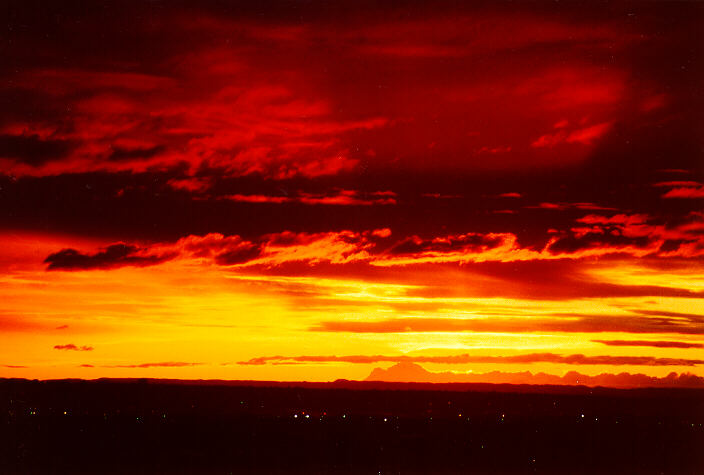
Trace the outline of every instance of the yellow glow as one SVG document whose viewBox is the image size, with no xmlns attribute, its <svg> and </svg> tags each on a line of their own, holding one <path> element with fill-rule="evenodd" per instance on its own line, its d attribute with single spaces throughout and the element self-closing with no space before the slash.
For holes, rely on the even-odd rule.
<svg viewBox="0 0 704 475">
<path fill-rule="evenodd" d="M 437 355 L 448 354 L 505 355 L 546 352 L 562 354 L 653 356 L 665 358 L 697 358 L 703 354 L 697 349 L 607 346 L 591 340 L 676 340 L 695 343 L 704 341 L 701 335 L 555 332 L 449 332 L 363 333 L 311 331 L 312 327 L 324 321 L 372 322 L 403 318 L 464 319 L 525 322 L 528 328 L 535 319 L 576 320 L 572 315 L 638 317 L 634 309 L 704 314 L 702 299 L 671 297 L 644 297 L 555 300 L 417 296 L 423 284 L 389 283 L 349 278 L 268 276 L 242 273 L 192 260 L 175 260 L 153 267 L 49 273 L 36 264 L 13 267 L 0 277 L 0 365 L 0 376 L 42 378 L 84 377 L 143 377 L 302 380 L 362 379 L 375 367 L 389 364 L 310 363 L 246 366 L 236 362 L 267 355 Z M 624 366 L 535 363 L 521 364 L 424 365 L 431 371 L 515 372 L 528 370 L 559 374 L 570 371 L 592 374 L 624 371 L 662 376 L 672 371 L 704 374 L 701 366 Z M 589 271 L 604 281 L 656 286 L 656 274 L 620 264 L 613 268 L 603 266 Z M 701 274 L 691 269 L 681 274 L 668 275 L 665 281 L 696 290 L 701 288 Z M 54 345 L 93 346 L 93 351 L 55 350 Z M 132 367 L 147 363 L 187 363 L 193 366 L 160 366 Z"/>
</svg>

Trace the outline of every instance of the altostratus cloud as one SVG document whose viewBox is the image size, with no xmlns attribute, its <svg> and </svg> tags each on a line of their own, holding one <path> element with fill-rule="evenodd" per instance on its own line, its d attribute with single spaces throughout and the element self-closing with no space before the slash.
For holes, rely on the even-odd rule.
<svg viewBox="0 0 704 475">
<path fill-rule="evenodd" d="M 551 237 L 541 249 L 522 247 L 514 233 L 466 233 L 424 238 L 413 235 L 394 240 L 389 229 L 358 231 L 349 230 L 314 233 L 296 233 L 288 231 L 264 235 L 255 240 L 247 240 L 237 235 L 225 236 L 216 232 L 202 236 L 190 235 L 175 242 L 144 245 L 117 243 L 92 253 L 67 248 L 51 254 L 45 260 L 49 270 L 75 270 L 108 269 L 126 266 L 151 266 L 176 258 L 210 258 L 220 265 L 256 265 L 275 266 L 290 262 L 298 262 L 342 264 L 361 261 L 374 266 L 398 266 L 420 264 L 489 262 L 512 262 L 538 260 L 577 259 L 618 254 L 636 257 L 695 257 L 704 254 L 704 238 L 700 232 L 704 227 L 704 215 L 692 213 L 685 222 L 671 228 L 657 224 L 650 224 L 648 215 L 618 215 L 610 216 L 588 215 L 577 220 L 579 225 Z"/>
<path fill-rule="evenodd" d="M 669 348 L 704 348 L 704 344 L 699 343 L 676 341 L 662 341 L 640 340 L 591 340 L 595 342 L 610 346 L 635 346 L 646 347 Z"/>
<path fill-rule="evenodd" d="M 704 325 L 694 317 L 672 317 L 662 314 L 656 314 L 651 317 L 616 315 L 559 314 L 552 317 L 512 318 L 422 318 L 418 317 L 408 318 L 389 318 L 381 320 L 359 321 L 323 321 L 311 327 L 310 331 L 362 333 L 409 333 L 432 332 L 498 332 L 515 333 L 538 332 L 583 333 L 619 332 L 630 333 L 668 333 L 696 335 L 704 334 Z"/>
<path fill-rule="evenodd" d="M 107 368 L 141 368 L 164 367 L 185 367 L 198 366 L 203 365 L 203 363 L 195 362 L 177 362 L 168 361 L 166 362 L 143 363 L 137 364 L 127 364 L 113 365 L 101 366 Z"/>
<path fill-rule="evenodd" d="M 326 195 L 322 194 L 300 193 L 295 196 L 275 196 L 255 194 L 246 195 L 242 194 L 236 194 L 225 196 L 224 199 L 238 202 L 280 204 L 283 203 L 297 203 L 311 205 L 365 206 L 378 205 L 392 205 L 397 203 L 396 197 L 396 193 L 389 191 L 381 191 L 366 193 L 362 193 L 355 190 L 347 190 L 343 189 L 331 194 Z"/>
<path fill-rule="evenodd" d="M 148 250 L 132 245 L 117 243 L 91 254 L 85 254 L 73 249 L 65 249 L 49 255 L 44 261 L 48 266 L 48 270 L 73 270 L 106 269 L 127 266 L 136 266 L 140 267 L 154 265 L 176 257 L 172 252 L 159 255 L 150 254 Z"/>
<path fill-rule="evenodd" d="M 78 346 L 74 344 L 70 343 L 71 344 L 55 345 L 53 348 L 57 350 L 72 351 L 93 351 L 94 349 L 93 347 L 89 346 Z"/>
<path fill-rule="evenodd" d="M 576 365 L 626 365 L 649 366 L 692 366 L 704 364 L 704 359 L 663 358 L 648 356 L 613 356 L 609 355 L 587 356 L 582 354 L 562 355 L 551 353 L 531 353 L 527 354 L 506 356 L 477 355 L 462 354 L 458 355 L 430 356 L 408 356 L 404 355 L 394 356 L 377 355 L 325 356 L 278 356 L 258 357 L 245 361 L 237 362 L 241 365 L 260 365 L 279 362 L 296 362 L 315 363 L 338 362 L 365 364 L 384 362 L 395 362 L 457 364 L 482 363 L 537 363 L 541 362 Z"/>
<path fill-rule="evenodd" d="M 704 184 L 694 181 L 671 181 L 667 182 L 660 182 L 652 185 L 656 187 L 669 187 L 671 189 L 663 194 L 661 198 L 666 198 L 670 199 L 674 198 L 687 199 L 699 199 L 704 198 Z"/>
</svg>

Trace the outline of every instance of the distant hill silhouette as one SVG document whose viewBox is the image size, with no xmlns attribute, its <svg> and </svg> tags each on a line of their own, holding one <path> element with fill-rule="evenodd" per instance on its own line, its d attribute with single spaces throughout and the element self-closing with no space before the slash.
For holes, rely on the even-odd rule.
<svg viewBox="0 0 704 475">
<path fill-rule="evenodd" d="M 496 371 L 487 373 L 473 373 L 433 372 L 428 371 L 418 364 L 410 362 L 402 362 L 385 369 L 376 367 L 364 381 L 390 382 L 449 383 L 484 383 L 507 384 L 558 385 L 571 385 L 602 386 L 620 388 L 659 387 L 681 387 L 704 388 L 704 378 L 688 373 L 677 374 L 673 372 L 662 378 L 648 376 L 643 374 L 635 374 L 625 373 L 615 374 L 605 373 L 594 376 L 586 375 L 571 371 L 562 376 L 540 373 L 533 374 L 529 371 L 512 373 Z"/>
</svg>

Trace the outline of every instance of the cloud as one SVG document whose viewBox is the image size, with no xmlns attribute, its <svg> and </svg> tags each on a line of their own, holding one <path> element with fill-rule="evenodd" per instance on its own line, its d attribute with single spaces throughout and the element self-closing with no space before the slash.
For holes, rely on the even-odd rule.
<svg viewBox="0 0 704 475">
<path fill-rule="evenodd" d="M 249 241 L 237 236 L 224 236 L 215 232 L 204 236 L 189 236 L 172 243 L 155 244 L 150 247 L 139 247 L 122 243 L 112 245 L 94 254 L 86 254 L 73 249 L 66 249 L 50 255 L 43 261 L 49 265 L 47 270 L 77 270 L 108 269 L 126 266 L 151 266 L 179 257 L 186 259 L 209 259 L 222 266 L 241 265 L 251 265 L 274 266 L 295 262 L 344 264 L 356 261 L 368 261 L 371 256 L 370 251 L 377 241 L 389 238 L 390 230 L 384 228 L 375 230 L 360 232 L 346 231 L 322 233 L 295 233 L 286 231 L 262 236 L 256 241 Z"/>
<path fill-rule="evenodd" d="M 421 196 L 425 198 L 443 199 L 455 199 L 462 198 L 462 195 L 445 194 L 441 193 L 434 192 L 430 193 L 421 193 Z"/>
<path fill-rule="evenodd" d="M 653 186 L 658 187 L 698 187 L 703 185 L 699 182 L 693 181 L 667 181 L 665 182 L 659 182 L 654 184 Z M 684 172 L 689 173 L 687 170 L 681 170 Z"/>
<path fill-rule="evenodd" d="M 671 373 L 667 376 L 662 378 L 638 374 L 622 373 L 616 374 L 604 373 L 593 376 L 586 375 L 571 371 L 562 376 L 543 373 L 534 374 L 528 371 L 512 373 L 496 371 L 484 373 L 431 372 L 414 363 L 402 362 L 394 365 L 387 369 L 375 368 L 364 381 L 407 382 L 444 383 L 477 383 L 510 384 L 555 385 L 576 385 L 614 387 L 619 388 L 654 387 L 686 387 L 699 388 L 704 387 L 704 378 L 688 373 Z"/>
<path fill-rule="evenodd" d="M 547 202 L 543 202 L 538 205 L 525 206 L 524 208 L 529 209 L 563 210 L 570 210 L 574 209 L 585 210 L 615 210 L 615 208 L 605 207 L 593 203 L 587 202 L 568 203 L 564 202 L 555 203 Z"/>
<path fill-rule="evenodd" d="M 42 76 L 38 75 L 36 70 L 28 72 L 22 76 L 23 82 L 20 87 L 31 89 L 40 89 L 54 96 L 59 96 L 73 92 L 90 84 L 94 88 L 98 90 L 123 90 L 148 92 L 171 86 L 174 81 L 167 77 L 149 74 L 115 71 L 95 71 L 87 69 L 67 69 L 45 68 L 41 70 Z"/>
<path fill-rule="evenodd" d="M 288 203 L 298 203 L 310 205 L 336 205 L 359 206 L 382 205 L 392 205 L 397 203 L 396 198 L 396 193 L 389 191 L 383 191 L 364 193 L 354 190 L 346 190 L 342 189 L 332 194 L 317 194 L 300 192 L 295 196 L 273 196 L 256 194 L 250 195 L 237 194 L 225 196 L 221 199 L 226 199 L 237 202 L 256 203 L 271 203 L 275 204 Z"/>
<path fill-rule="evenodd" d="M 671 198 L 690 199 L 704 198 L 704 184 L 699 182 L 689 180 L 691 181 L 673 181 L 659 182 L 652 185 L 655 187 L 670 187 L 671 189 L 660 196 L 667 199 Z"/>
<path fill-rule="evenodd" d="M 220 265 L 228 266 L 241 264 L 245 264 L 262 256 L 262 247 L 257 244 L 243 242 L 243 243 L 236 247 L 231 247 L 220 252 L 215 257 L 215 262 Z"/>
<path fill-rule="evenodd" d="M 605 216 L 590 214 L 577 219 L 575 220 L 578 222 L 587 224 L 618 225 L 626 226 L 643 225 L 649 221 L 649 216 L 644 214 L 634 214 L 630 215 L 624 214 L 617 214 L 610 216 Z"/>
<path fill-rule="evenodd" d="M 113 160 L 117 161 L 121 160 L 140 159 L 138 158 L 148 159 L 156 156 L 166 150 L 166 147 L 162 145 L 156 145 L 149 147 L 145 147 L 127 148 L 116 146 L 112 148 L 112 152 L 109 156 L 109 160 Z"/>
<path fill-rule="evenodd" d="M 496 147 L 483 146 L 475 153 L 480 154 L 488 154 L 492 155 L 508 153 L 512 150 L 512 146 L 494 146 Z"/>
<path fill-rule="evenodd" d="M 697 187 L 682 187 L 674 188 L 662 195 L 663 198 L 670 198 L 693 199 L 699 199 L 704 198 L 704 185 Z"/>
<path fill-rule="evenodd" d="M 224 198 L 232 201 L 250 203 L 275 203 L 273 204 L 288 203 L 296 200 L 292 198 L 283 196 L 271 196 L 254 194 L 250 195 L 235 194 L 226 196 Z"/>
<path fill-rule="evenodd" d="M 683 320 L 700 323 L 704 323 L 704 315 L 692 313 L 678 312 L 663 310 L 635 309 L 632 309 L 631 311 L 638 314 L 663 318 L 674 318 L 679 320 Z"/>
<path fill-rule="evenodd" d="M 516 235 L 512 233 L 477 233 L 451 234 L 428 238 L 413 235 L 390 241 L 390 229 L 388 235 L 380 235 L 386 228 L 358 231 L 345 230 L 334 232 L 311 233 L 287 231 L 263 235 L 256 239 L 246 240 L 237 235 L 226 236 L 215 232 L 204 236 L 191 235 L 174 242 L 139 246 L 131 244 L 117 243 L 92 254 L 68 248 L 49 255 L 45 260 L 49 270 L 74 270 L 107 269 L 125 266 L 151 266 L 176 258 L 208 258 L 220 265 L 247 265 L 276 266 L 294 262 L 345 264 L 355 262 L 377 267 L 459 263 L 510 262 L 595 258 L 611 255 L 639 257 L 695 257 L 704 254 L 704 225 L 701 214 L 694 213 L 676 225 L 651 224 L 649 216 L 617 214 L 612 216 L 586 215 L 576 221 L 589 226 L 575 226 L 566 231 L 555 231 L 540 251 L 534 247 L 521 246 Z M 385 191 L 382 200 L 387 200 Z"/>
<path fill-rule="evenodd" d="M 573 130 L 569 132 L 562 128 L 557 132 L 543 135 L 530 144 L 534 147 L 553 147 L 562 144 L 569 144 L 592 145 L 598 139 L 604 135 L 612 127 L 610 122 L 595 124 L 587 127 Z"/>
<path fill-rule="evenodd" d="M 301 176 L 311 178 L 351 172 L 359 165 L 359 158 L 342 139 L 360 132 L 385 127 L 389 121 L 381 116 L 350 119 L 333 116 L 330 100 L 302 90 L 292 84 L 269 84 L 248 79 L 248 74 L 222 81 L 204 78 L 181 71 L 170 71 L 171 78 L 154 77 L 145 74 L 105 73 L 74 69 L 60 70 L 45 67 L 26 71 L 20 75 L 22 87 L 35 96 L 49 94 L 46 107 L 64 107 L 54 113 L 61 116 L 62 124 L 53 124 L 51 139 L 35 135 L 0 135 L 0 157 L 10 159 L 6 170 L 17 176 L 48 176 L 69 173 L 104 172 L 139 172 L 171 169 L 185 165 L 188 177 L 194 177 L 203 169 L 217 169 L 221 176 L 233 177 L 259 175 L 281 180 Z M 30 130 L 44 126 L 40 121 L 30 121 Z M 57 83 L 47 87 L 47 79 L 54 77 Z M 11 124 L 10 130 L 20 129 L 23 123 Z M 168 60 L 161 63 L 168 68 Z"/>
<path fill-rule="evenodd" d="M 473 332 L 508 333 L 598 333 L 605 332 L 681 334 L 698 335 L 704 334 L 704 326 L 701 322 L 684 320 L 676 317 L 669 318 L 661 315 L 648 318 L 648 317 L 621 315 L 596 315 L 563 314 L 550 317 L 534 316 L 527 318 L 499 318 L 487 317 L 465 318 L 441 318 L 423 317 L 389 318 L 382 320 L 360 321 L 323 321 L 311 327 L 310 331 L 364 333 Z"/>
<path fill-rule="evenodd" d="M 547 251 L 556 254 L 565 255 L 608 250 L 613 253 L 623 253 L 635 256 L 690 257 L 704 254 L 704 237 L 701 232 L 702 216 L 697 213 L 691 213 L 686 217 L 680 219 L 678 223 L 671 225 L 656 223 L 650 216 L 643 214 L 617 214 L 610 216 L 588 215 L 575 220 L 588 226 L 573 226 L 569 232 L 558 233 L 547 246 Z"/>
<path fill-rule="evenodd" d="M 47 270 L 81 270 L 108 269 L 126 266 L 136 266 L 140 267 L 153 265 L 175 258 L 174 254 L 170 253 L 159 255 L 151 255 L 138 247 L 122 243 L 118 243 L 109 246 L 93 254 L 84 254 L 74 249 L 65 249 L 49 255 L 44 261 L 48 265 Z"/>
<path fill-rule="evenodd" d="M 144 6 L 135 4 L 109 14 L 100 40 L 87 26 L 78 30 L 56 25 L 67 36 L 49 43 L 36 19 L 13 20 L 12 27 L 31 32 L 21 38 L 8 61 L 24 66 L 13 71 L 5 87 L 11 94 L 19 89 L 47 109 L 45 114 L 17 113 L 24 122 L 53 126 L 58 138 L 75 140 L 79 147 L 61 162 L 50 167 L 13 164 L 13 174 L 38 176 L 95 171 L 130 172 L 186 166 L 190 177 L 210 168 L 228 177 L 259 175 L 272 179 L 333 177 L 376 167 L 364 155 L 378 148 L 377 163 L 385 167 L 398 156 L 411 166 L 446 170 L 544 166 L 552 160 L 532 160 L 525 153 L 541 130 L 566 120 L 565 143 L 590 144 L 598 140 L 604 126 L 621 117 L 620 108 L 632 107 L 629 98 L 655 97 L 650 79 L 629 70 L 635 66 L 607 61 L 609 55 L 627 48 L 643 47 L 650 24 L 622 25 L 608 18 L 596 23 L 592 14 L 546 15 L 527 7 L 507 15 L 502 8 L 443 6 L 412 10 L 386 6 L 379 12 L 363 8 L 351 17 L 343 4 L 327 12 L 315 11 L 303 25 L 298 15 L 280 15 L 272 10 L 253 17 L 251 9 L 237 7 L 225 15 L 208 4 L 187 9 L 175 4 L 162 12 L 158 26 L 145 20 Z M 51 48 L 57 58 L 70 53 L 76 60 L 63 69 L 43 56 L 29 57 L 29 52 Z M 159 151 L 145 147 L 114 147 L 115 140 L 140 140 L 169 146 Z M 76 13 L 84 25 L 96 25 L 95 11 Z M 437 158 L 420 155 L 430 142 L 438 142 Z M 97 47 L 76 53 L 74 45 L 92 41 Z M 489 144 L 477 160 L 467 160 L 472 151 L 482 150 L 481 143 Z M 122 27 L 123 15 L 141 20 L 132 22 L 128 31 Z M 141 61 L 124 53 L 139 45 Z M 466 136 L 468 130 L 481 132 L 482 142 Z M 481 75 L 470 58 L 482 58 Z M 563 161 L 574 161 L 576 155 L 565 153 Z M 184 33 L 175 42 L 173 31 Z"/>
<path fill-rule="evenodd" d="M 103 366 L 103 367 L 108 368 L 150 368 L 155 367 L 170 368 L 187 367 L 198 366 L 203 365 L 203 363 L 189 362 L 176 362 L 169 361 L 165 362 L 157 362 L 151 363 L 131 364 L 111 365 Z"/>
<path fill-rule="evenodd" d="M 653 254 L 659 249 L 661 241 L 652 241 L 645 237 L 624 237 L 612 236 L 604 237 L 599 234 L 597 239 L 577 238 L 568 234 L 552 237 L 541 251 L 532 248 L 519 246 L 517 235 L 511 233 L 469 233 L 461 235 L 452 235 L 428 239 L 412 236 L 396 243 L 385 252 L 370 259 L 370 264 L 374 266 L 402 266 L 420 264 L 502 262 L 534 261 L 556 259 L 581 259 L 587 257 L 598 257 L 613 254 L 622 254 L 640 257 Z"/>
<path fill-rule="evenodd" d="M 592 356 L 586 356 L 582 354 L 562 355 L 551 353 L 532 353 L 523 355 L 500 356 L 474 355 L 469 354 L 434 356 L 392 356 L 376 355 L 328 356 L 281 356 L 259 357 L 237 363 L 241 365 L 260 365 L 277 362 L 299 362 L 314 363 L 341 362 L 357 364 L 367 364 L 381 362 L 396 362 L 455 364 L 486 363 L 495 364 L 511 364 L 520 363 L 524 364 L 548 362 L 558 364 L 581 365 L 627 365 L 650 366 L 694 366 L 704 364 L 704 360 L 698 359 L 672 358 L 664 358 L 649 356 L 612 356 L 608 355 Z"/>
<path fill-rule="evenodd" d="M 190 178 L 172 178 L 168 180 L 167 184 L 175 190 L 179 190 L 194 194 L 205 193 L 212 185 L 212 180 L 207 177 L 192 177 Z"/>
<path fill-rule="evenodd" d="M 224 265 L 240 264 L 274 266 L 292 262 L 307 262 L 313 264 L 323 262 L 341 264 L 368 259 L 370 255 L 368 251 L 374 244 L 372 239 L 383 239 L 373 232 L 358 233 L 349 231 L 325 233 L 299 233 L 285 232 L 265 235 L 256 243 L 243 240 L 237 236 L 227 237 L 217 234 L 211 234 L 204 237 L 191 236 L 183 239 L 176 243 L 175 248 L 182 249 L 194 257 L 212 257 L 218 263 Z"/>
<path fill-rule="evenodd" d="M 439 255 L 447 253 L 480 253 L 483 251 L 498 248 L 503 242 L 503 236 L 499 235 L 485 235 L 477 233 L 469 233 L 471 234 L 454 235 L 439 237 L 432 239 L 423 239 L 417 236 L 408 237 L 392 246 L 387 252 L 391 255 L 409 255 L 428 254 Z"/>
<path fill-rule="evenodd" d="M 49 161 L 59 159 L 66 156 L 75 146 L 68 140 L 59 140 L 40 137 L 38 134 L 12 135 L 5 134 L 0 134 L 0 159 L 5 158 L 16 159 L 23 163 L 30 165 L 37 166 Z"/>
<path fill-rule="evenodd" d="M 74 344 L 64 344 L 62 345 L 55 345 L 53 348 L 57 350 L 74 351 L 93 351 L 94 349 L 93 347 L 89 346 L 78 346 Z"/>
<path fill-rule="evenodd" d="M 685 342 L 679 341 L 663 341 L 641 340 L 591 340 L 595 342 L 610 346 L 641 346 L 646 347 L 669 348 L 704 348 L 704 344 L 700 343 Z"/>
<path fill-rule="evenodd" d="M 582 251 L 604 251 L 608 250 L 612 253 L 625 253 L 642 256 L 654 253 L 659 249 L 660 243 L 652 241 L 649 236 L 626 236 L 622 235 L 606 234 L 600 229 L 594 230 L 586 230 L 582 228 L 573 228 L 572 231 L 576 234 L 568 235 L 562 235 L 553 239 L 548 248 L 550 253 L 565 255 L 576 254 Z"/>
</svg>

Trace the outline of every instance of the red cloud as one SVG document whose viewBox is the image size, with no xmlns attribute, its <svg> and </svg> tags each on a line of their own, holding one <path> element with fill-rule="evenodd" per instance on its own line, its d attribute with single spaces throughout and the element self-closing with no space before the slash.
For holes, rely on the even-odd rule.
<svg viewBox="0 0 704 475">
<path fill-rule="evenodd" d="M 177 6 L 160 17 L 159 26 L 139 20 L 132 25 L 135 41 L 141 38 L 150 62 L 108 61 L 115 51 L 83 52 L 81 67 L 60 69 L 37 58 L 7 83 L 48 104 L 49 115 L 15 121 L 14 126 L 30 123 L 32 130 L 51 129 L 51 140 L 76 143 L 66 157 L 32 164 L 10 159 L 8 169 L 15 175 L 51 176 L 65 173 L 169 170 L 185 166 L 188 177 L 213 168 L 224 177 L 255 175 L 271 179 L 313 178 L 383 168 L 401 159 L 405 167 L 430 167 L 443 170 L 532 167 L 555 163 L 550 151 L 532 149 L 529 144 L 547 128 L 564 120 L 565 143 L 593 144 L 605 133 L 606 125 L 630 114 L 630 96 L 652 96 L 653 86 L 632 79 L 628 66 L 605 60 L 613 53 L 642 41 L 643 36 L 620 24 L 605 22 L 596 29 L 591 22 L 525 12 L 507 15 L 484 9 L 427 15 L 364 15 L 343 21 L 301 23 L 269 17 L 215 17 L 204 8 L 184 12 Z M 560 162 L 583 160 L 584 152 L 561 153 Z M 107 32 L 118 38 L 125 33 L 112 23 L 103 22 Z M 149 147 L 123 148 L 121 141 L 142 141 Z M 173 42 L 172 31 L 182 31 L 185 41 Z M 470 57 L 481 58 L 483 66 L 480 75 Z M 431 142 L 437 144 L 430 156 L 423 153 Z M 68 46 L 49 44 L 61 55 Z M 369 150 L 376 151 L 376 160 L 369 160 Z M 97 63 L 101 69 L 86 68 Z M 586 53 L 593 61 L 583 61 Z"/>
<path fill-rule="evenodd" d="M 696 181 L 667 181 L 665 182 L 659 182 L 654 184 L 655 187 L 671 187 L 672 189 L 663 194 L 661 198 L 674 198 L 691 199 L 704 198 L 704 185 Z"/>
<path fill-rule="evenodd" d="M 15 175 L 45 175 L 93 171 L 139 171 L 188 164 L 190 173 L 194 173 L 202 166 L 218 168 L 231 177 L 256 173 L 280 179 L 298 176 L 314 177 L 350 171 L 359 163 L 340 140 L 343 135 L 385 126 L 388 120 L 378 117 L 351 120 L 334 118 L 328 100 L 297 93 L 285 85 L 211 82 L 203 90 L 202 78 L 181 74 L 169 79 L 137 74 L 105 73 L 76 70 L 35 70 L 24 74 L 23 85 L 37 93 L 47 84 L 57 103 L 68 101 L 66 120 L 71 126 L 61 127 L 38 123 L 15 125 L 7 139 L 17 143 L 29 131 L 45 130 L 34 148 L 40 156 L 17 161 L 9 167 Z M 134 147 L 123 147 L 123 143 L 146 144 Z M 55 79 L 55 84 L 47 80 L 47 75 Z M 192 94 L 194 89 L 205 93 Z"/>
<path fill-rule="evenodd" d="M 497 146 L 491 147 L 487 146 L 483 146 L 476 152 L 479 154 L 493 154 L 491 155 L 506 153 L 510 152 L 513 148 L 510 146 Z"/>
<path fill-rule="evenodd" d="M 289 197 L 274 196 L 262 195 L 254 194 L 256 195 L 250 195 L 234 194 L 223 197 L 226 199 L 238 202 L 255 203 L 276 203 L 274 204 L 287 203 L 293 201 L 293 199 Z"/>
<path fill-rule="evenodd" d="M 503 193 L 498 195 L 498 197 L 509 198 L 520 198 L 523 196 L 519 193 L 515 192 L 506 192 L 508 193 Z"/>
<path fill-rule="evenodd" d="M 654 184 L 653 186 L 658 187 L 698 187 L 703 185 L 699 182 L 693 181 L 667 181 L 665 182 L 659 182 Z"/>
<path fill-rule="evenodd" d="M 668 226 L 660 224 L 650 224 L 651 219 L 647 215 L 639 214 L 629 215 L 619 214 L 608 217 L 596 215 L 590 215 L 577 219 L 578 222 L 593 225 L 589 228 L 572 228 L 575 238 L 582 243 L 573 242 L 578 248 L 598 247 L 610 242 L 628 246 L 629 242 L 637 247 L 650 250 L 661 257 L 671 257 L 675 256 L 692 257 L 704 254 L 704 239 L 700 233 L 704 225 L 700 213 L 690 213 L 687 219 L 674 226 Z M 560 238 L 550 246 L 555 251 L 560 245 Z M 563 238 L 561 242 L 566 242 L 571 238 Z"/>
<path fill-rule="evenodd" d="M 567 203 L 563 202 L 555 203 L 543 202 L 536 206 L 525 206 L 526 209 L 538 209 L 561 210 L 575 209 L 588 210 L 614 210 L 614 208 L 604 207 L 593 203 L 587 202 Z"/>
<path fill-rule="evenodd" d="M 141 267 L 154 265 L 175 258 L 176 254 L 172 252 L 160 254 L 152 254 L 146 249 L 122 243 L 117 243 L 93 254 L 84 254 L 74 249 L 65 249 L 49 255 L 44 262 L 48 264 L 48 270 L 76 270 L 107 269 L 126 266 L 136 266 Z"/>
<path fill-rule="evenodd" d="M 611 126 L 611 122 L 605 122 L 583 128 L 574 130 L 569 133 L 563 129 L 556 133 L 552 134 L 547 134 L 540 137 L 532 143 L 532 147 L 553 147 L 560 144 L 572 144 L 591 145 L 608 131 Z"/>
<path fill-rule="evenodd" d="M 284 232 L 266 235 L 255 241 L 244 240 L 239 236 L 225 236 L 216 232 L 203 236 L 188 236 L 174 243 L 155 244 L 147 249 L 121 243 L 115 244 L 93 254 L 86 254 L 73 249 L 66 249 L 50 255 L 45 259 L 49 270 L 76 270 L 107 269 L 125 266 L 144 266 L 155 265 L 179 257 L 183 258 L 210 259 L 221 265 L 252 265 L 275 266 L 291 262 L 323 263 L 341 264 L 359 261 L 369 261 L 372 257 L 371 250 L 379 239 L 387 239 L 391 234 L 390 230 L 384 228 L 375 230 L 362 232 L 345 231 L 324 233 L 302 233 Z"/>
<path fill-rule="evenodd" d="M 695 199 L 704 198 L 704 186 L 701 186 L 697 188 L 691 187 L 686 187 L 674 188 L 662 195 L 663 198 L 676 198 Z"/>
<path fill-rule="evenodd" d="M 210 188 L 211 184 L 211 179 L 194 177 L 193 178 L 173 179 L 167 181 L 168 185 L 177 190 L 182 190 L 186 191 L 190 193 L 202 193 L 206 191 Z"/>
<path fill-rule="evenodd" d="M 635 214 L 631 215 L 621 214 L 617 214 L 612 216 L 588 215 L 577 219 L 576 221 L 579 222 L 589 224 L 612 224 L 629 226 L 636 225 L 643 225 L 648 221 L 649 217 L 644 214 Z"/>
<path fill-rule="evenodd" d="M 338 205 L 359 206 L 382 205 L 389 205 L 396 204 L 396 193 L 389 191 L 384 191 L 367 193 L 363 193 L 353 190 L 338 190 L 335 194 L 327 195 L 307 193 L 302 192 L 295 196 L 241 195 L 243 194 L 236 194 L 223 197 L 233 201 L 253 203 L 272 203 L 276 204 L 287 203 L 299 203 L 311 205 Z"/>
<path fill-rule="evenodd" d="M 210 234 L 204 237 L 192 236 L 182 239 L 168 249 L 182 249 L 185 256 L 214 258 L 216 262 L 226 265 L 237 264 L 275 266 L 290 262 L 306 262 L 312 264 L 324 262 L 339 264 L 369 260 L 371 256 L 370 251 L 374 245 L 374 240 L 390 237 L 390 229 L 381 229 L 362 233 L 347 231 L 324 233 L 299 233 L 285 232 L 266 235 L 256 242 L 245 241 L 237 236 L 226 237 L 219 234 Z M 227 256 L 233 254 L 244 257 L 233 263 Z M 243 250 L 246 255 L 242 255 Z"/>
<path fill-rule="evenodd" d="M 692 257 L 704 254 L 703 222 L 700 214 L 692 213 L 687 221 L 670 228 L 663 225 L 649 224 L 647 216 L 618 214 L 610 217 L 589 215 L 576 220 L 590 226 L 573 228 L 568 231 L 555 232 L 541 250 L 520 246 L 516 235 L 509 233 L 471 233 L 439 236 L 434 238 L 408 237 L 381 245 L 379 238 L 387 239 L 391 230 L 374 230 L 361 232 L 345 231 L 322 233 L 299 233 L 285 232 L 266 235 L 251 241 L 215 233 L 202 236 L 188 236 L 174 243 L 164 243 L 143 247 L 121 243 L 115 244 L 92 254 L 83 253 L 74 249 L 65 249 L 48 256 L 45 260 L 50 270 L 73 270 L 106 269 L 124 266 L 149 266 L 179 257 L 188 258 L 209 258 L 222 265 L 251 265 L 276 266 L 292 262 L 345 264 L 355 262 L 381 267 L 423 264 L 533 261 L 595 257 L 617 254 L 635 256 Z M 383 203 L 390 199 L 388 192 L 372 194 Z M 346 204 L 354 204 L 352 200 L 342 201 Z"/>
</svg>

